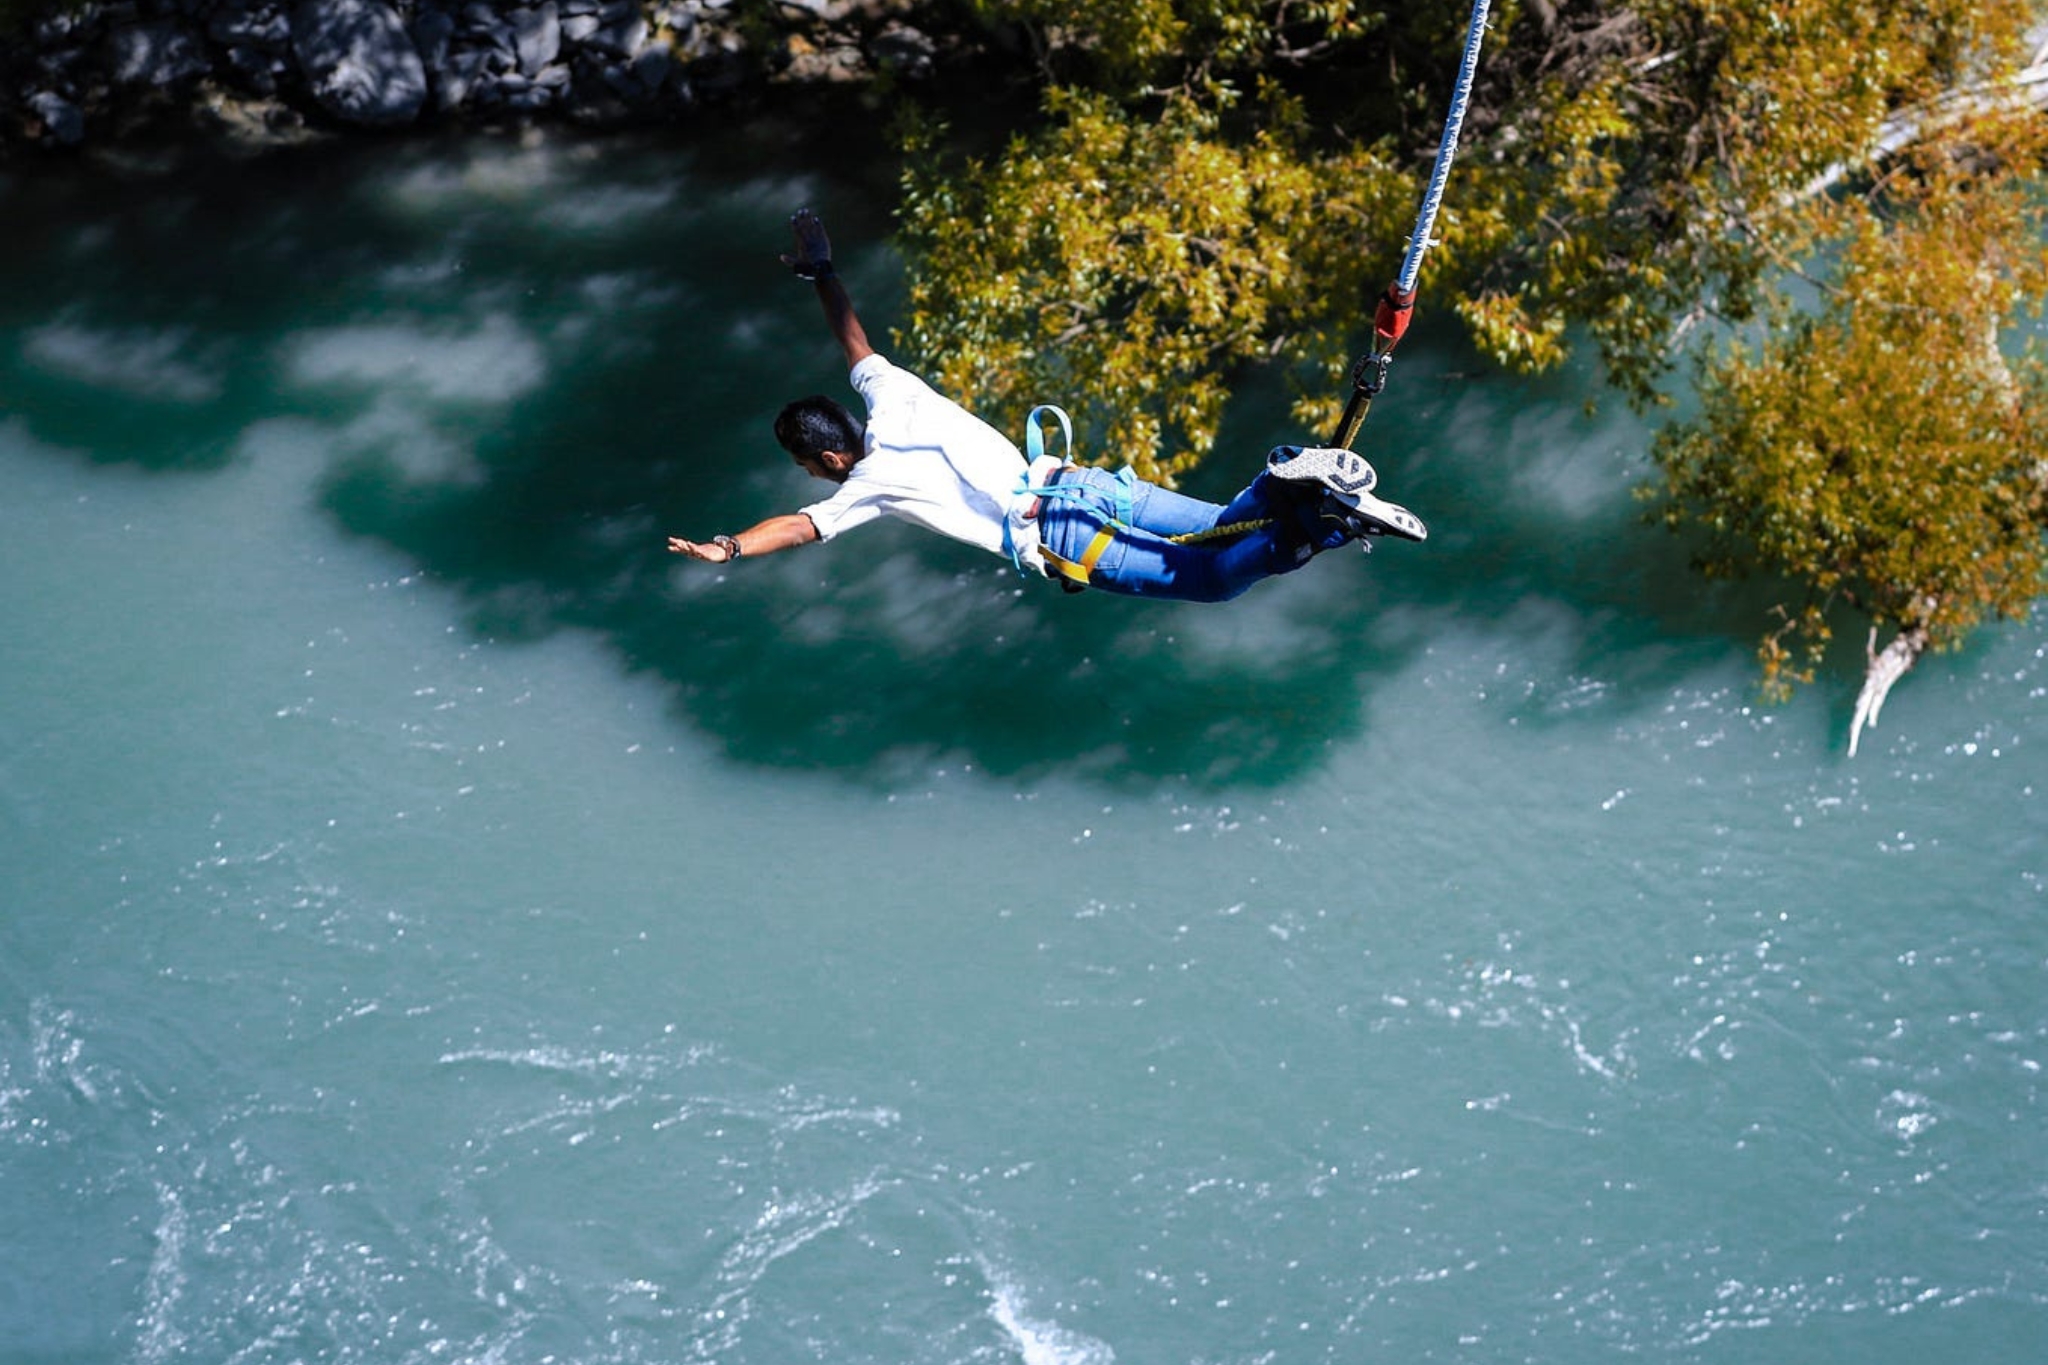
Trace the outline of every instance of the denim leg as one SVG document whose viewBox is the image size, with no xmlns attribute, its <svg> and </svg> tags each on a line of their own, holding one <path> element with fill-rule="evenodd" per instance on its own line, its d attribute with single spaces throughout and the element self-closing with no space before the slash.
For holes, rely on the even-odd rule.
<svg viewBox="0 0 2048 1365">
<path fill-rule="evenodd" d="M 1310 552 L 1298 518 L 1288 514 L 1284 489 L 1275 491 L 1264 475 L 1226 508 L 1141 482 L 1131 489 L 1130 528 L 1119 532 L 1097 563 L 1092 585 L 1105 591 L 1166 600 L 1220 602 L 1236 597 L 1262 578 L 1293 571 L 1308 559 Z M 1114 517 L 1119 493 L 1113 476 L 1091 470 L 1062 482 L 1084 487 L 1086 496 L 1049 500 L 1041 514 L 1041 534 L 1048 549 L 1065 559 L 1080 560 L 1101 527 Z M 1197 533 L 1221 524 L 1247 520 L 1271 523 L 1221 544 L 1177 544 L 1165 537 Z"/>
<path fill-rule="evenodd" d="M 1134 486 L 1130 524 L 1136 528 L 1163 537 L 1186 535 L 1205 531 L 1225 522 L 1223 506 L 1140 481 Z"/>
<path fill-rule="evenodd" d="M 1123 531 L 1099 561 L 1093 585 L 1104 590 L 1140 597 L 1195 602 L 1223 602 L 1237 597 L 1261 579 L 1294 570 L 1310 556 L 1306 549 L 1290 543 L 1269 526 L 1236 538 L 1221 547 L 1177 544 L 1143 532 Z"/>
<path fill-rule="evenodd" d="M 1127 485 L 1130 504 L 1125 518 L 1132 527 L 1164 537 L 1198 534 L 1218 525 L 1269 519 L 1292 487 L 1262 473 L 1226 507 L 1135 479 Z M 1076 490 L 1060 500 L 1047 499 L 1046 516 L 1087 506 L 1103 520 L 1112 516 L 1125 490 L 1118 475 L 1091 468 L 1068 474 L 1061 481 L 1061 490 Z"/>
</svg>

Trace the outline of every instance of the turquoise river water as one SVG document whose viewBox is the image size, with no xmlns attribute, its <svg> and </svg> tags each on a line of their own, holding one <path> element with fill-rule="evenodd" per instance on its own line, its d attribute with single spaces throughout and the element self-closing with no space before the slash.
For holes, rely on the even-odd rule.
<svg viewBox="0 0 2048 1365">
<path fill-rule="evenodd" d="M 2023 1365 L 2048 1353 L 2048 620 L 2000 626 L 1909 676 L 1854 760 L 1843 754 L 1860 638 L 1820 683 L 1776 710 L 1754 704 L 1751 647 L 1770 593 L 1693 578 L 1685 545 L 1640 519 L 1646 431 L 1572 374 L 1534 383 L 1484 376 L 1426 314 L 1362 443 L 1433 539 L 1332 556 L 1223 608 L 1064 597 L 987 556 L 894 526 L 729 571 L 665 556 L 662 534 L 726 531 L 814 496 L 765 430 L 786 397 L 846 390 L 813 302 L 774 265 L 791 207 L 817 203 L 878 337 L 901 306 L 884 164 L 840 175 L 801 150 L 538 140 L 317 149 L 262 161 L 14 171 L 0 198 L 0 1298 L 0 1361 L 1166 1365 L 1603 1361 Z M 1288 426 L 1280 399 L 1251 395 L 1198 491 L 1227 492 Z"/>
</svg>

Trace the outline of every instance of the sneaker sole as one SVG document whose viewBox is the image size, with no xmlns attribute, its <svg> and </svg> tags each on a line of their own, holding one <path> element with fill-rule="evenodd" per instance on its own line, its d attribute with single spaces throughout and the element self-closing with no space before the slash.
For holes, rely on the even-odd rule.
<svg viewBox="0 0 2048 1365">
<path fill-rule="evenodd" d="M 1366 494 L 1377 484 L 1376 472 L 1363 456 L 1343 448 L 1302 448 L 1290 457 L 1282 455 L 1289 447 L 1280 447 L 1268 455 L 1268 470 L 1274 477 L 1293 482 L 1317 482 L 1333 493 L 1343 495 Z"/>
<path fill-rule="evenodd" d="M 1427 541 L 1427 528 L 1421 519 L 1404 507 L 1362 493 L 1336 497 L 1331 500 L 1362 536 L 1391 536 L 1418 542 Z"/>
</svg>

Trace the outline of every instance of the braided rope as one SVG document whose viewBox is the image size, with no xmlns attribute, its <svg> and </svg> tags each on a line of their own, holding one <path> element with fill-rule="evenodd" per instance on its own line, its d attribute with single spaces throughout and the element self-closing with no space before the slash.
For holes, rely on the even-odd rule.
<svg viewBox="0 0 2048 1365">
<path fill-rule="evenodd" d="M 1266 518 L 1218 525 L 1204 530 L 1162 538 L 1175 544 L 1196 544 L 1209 540 L 1247 534 L 1273 524 L 1274 519 Z"/>
<path fill-rule="evenodd" d="M 1432 244 L 1431 235 L 1441 202 L 1469 101 L 1485 29 L 1490 0 L 1474 0 L 1458 83 L 1444 130 L 1431 180 L 1397 280 L 1397 288 L 1406 293 L 1414 292 L 1424 251 Z"/>
</svg>

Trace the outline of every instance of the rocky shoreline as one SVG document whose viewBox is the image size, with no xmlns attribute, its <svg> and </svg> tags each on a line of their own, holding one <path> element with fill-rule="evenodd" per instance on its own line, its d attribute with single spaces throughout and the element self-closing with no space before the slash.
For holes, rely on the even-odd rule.
<svg viewBox="0 0 2048 1365">
<path fill-rule="evenodd" d="M 187 120 L 239 140 L 268 144 L 354 130 L 386 131 L 454 125 L 513 126 L 552 122 L 603 128 L 673 121 L 776 84 L 921 83 L 970 39 L 934 25 L 930 6 L 907 0 L 413 0 L 90 0 L 47 15 L 0 43 L 0 148 L 22 153 L 73 151 L 115 141 L 147 129 Z"/>
</svg>

